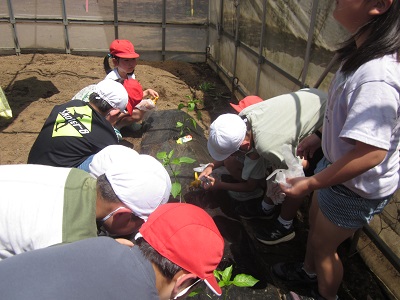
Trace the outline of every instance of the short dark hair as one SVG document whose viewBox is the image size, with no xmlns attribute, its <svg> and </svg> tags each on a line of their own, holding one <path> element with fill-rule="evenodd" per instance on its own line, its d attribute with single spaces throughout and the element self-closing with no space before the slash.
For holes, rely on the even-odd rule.
<svg viewBox="0 0 400 300">
<path fill-rule="evenodd" d="M 182 268 L 163 256 L 158 252 L 142 237 L 140 237 L 134 242 L 139 248 L 144 256 L 157 267 L 164 277 L 170 280 L 174 279 L 173 278 Z"/>
<path fill-rule="evenodd" d="M 109 110 L 113 108 L 108 102 L 103 99 L 95 92 L 93 92 L 89 97 L 89 102 L 95 105 L 101 112 L 105 113 L 109 111 Z"/>
<path fill-rule="evenodd" d="M 393 0 L 391 7 L 383 14 L 375 16 L 366 24 L 357 31 L 353 36 L 343 43 L 342 47 L 337 51 L 339 55 L 339 59 L 344 62 L 341 70 L 346 73 L 351 73 L 367 62 L 374 59 L 382 57 L 389 54 L 393 54 L 397 53 L 397 60 L 400 61 L 400 0 Z M 366 33 L 367 32 L 370 34 L 359 48 L 356 47 L 355 39 Z"/>
<path fill-rule="evenodd" d="M 113 189 L 105 174 L 101 174 L 97 179 L 97 189 L 100 193 L 104 200 L 108 202 L 116 203 L 120 202 L 119 198 L 118 198 Z"/>
</svg>

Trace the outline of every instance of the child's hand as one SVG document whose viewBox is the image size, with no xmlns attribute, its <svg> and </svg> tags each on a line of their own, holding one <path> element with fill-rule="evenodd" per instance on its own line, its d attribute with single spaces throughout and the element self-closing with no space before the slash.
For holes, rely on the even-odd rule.
<svg viewBox="0 0 400 300">
<path fill-rule="evenodd" d="M 210 190 L 214 189 L 217 182 L 217 180 L 211 176 L 204 176 L 199 178 L 202 182 L 202 187 L 206 190 Z"/>
<path fill-rule="evenodd" d="M 280 183 L 280 187 L 283 193 L 287 196 L 293 198 L 300 198 L 305 196 L 309 194 L 312 190 L 310 190 L 309 185 L 309 181 L 311 177 L 299 177 L 295 178 L 291 178 L 286 180 L 290 187 L 286 185 Z"/>
<path fill-rule="evenodd" d="M 200 180 L 203 177 L 207 177 L 212 173 L 213 169 L 211 166 L 206 166 L 208 167 L 204 168 L 202 172 L 200 173 L 199 178 Z"/>
<path fill-rule="evenodd" d="M 158 91 L 157 93 L 155 90 L 151 89 L 145 89 L 147 90 L 143 91 L 143 98 L 150 98 L 150 97 L 154 98 L 159 97 Z"/>
<path fill-rule="evenodd" d="M 317 136 L 315 134 L 311 134 L 311 135 L 303 139 L 299 144 L 297 148 L 296 155 L 307 160 L 308 158 L 312 158 L 316 150 L 321 147 L 321 139 Z"/>
</svg>

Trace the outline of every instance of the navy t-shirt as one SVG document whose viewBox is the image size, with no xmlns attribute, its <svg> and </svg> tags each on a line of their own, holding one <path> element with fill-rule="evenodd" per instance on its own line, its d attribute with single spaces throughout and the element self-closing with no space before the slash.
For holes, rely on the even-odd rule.
<svg viewBox="0 0 400 300">
<path fill-rule="evenodd" d="M 64 104 L 55 106 L 46 121 L 31 149 L 28 158 L 28 163 L 33 164 L 41 164 L 53 166 L 68 167 L 77 167 L 90 156 L 98 152 L 107 146 L 119 143 L 117 137 L 111 124 L 99 113 L 86 103 L 80 100 L 73 100 Z"/>
<path fill-rule="evenodd" d="M 121 244 L 108 237 L 95 237 L 72 243 L 26 252 L 4 260 L 0 264 L 0 284 L 1 298 L 11 300 L 29 300 L 33 299 L 50 300 L 81 300 L 94 299 L 98 300 L 121 299 L 160 300 L 156 287 L 155 275 L 152 265 L 142 254 L 138 247 L 131 248 Z"/>
</svg>

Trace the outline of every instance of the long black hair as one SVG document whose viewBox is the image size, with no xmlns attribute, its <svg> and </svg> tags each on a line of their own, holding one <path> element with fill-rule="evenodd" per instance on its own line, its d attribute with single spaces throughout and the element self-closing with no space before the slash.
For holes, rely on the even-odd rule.
<svg viewBox="0 0 400 300">
<path fill-rule="evenodd" d="M 397 59 L 400 63 L 400 0 L 393 0 L 391 7 L 384 13 L 373 18 L 356 32 L 353 36 L 343 43 L 342 47 L 338 50 L 339 58 L 343 63 L 342 72 L 349 73 L 354 71 L 367 62 L 374 59 L 382 57 L 389 54 L 393 54 L 397 53 Z M 367 32 L 368 32 L 368 37 L 359 48 L 356 47 L 355 40 Z"/>
<path fill-rule="evenodd" d="M 103 62 L 103 66 L 106 73 L 107 74 L 109 74 L 112 70 L 112 69 L 109 63 L 109 58 L 117 58 L 110 54 L 108 54 L 104 57 Z"/>
</svg>

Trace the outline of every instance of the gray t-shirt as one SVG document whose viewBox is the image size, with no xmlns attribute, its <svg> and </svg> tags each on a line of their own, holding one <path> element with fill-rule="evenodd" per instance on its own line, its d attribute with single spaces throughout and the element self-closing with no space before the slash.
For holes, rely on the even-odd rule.
<svg viewBox="0 0 400 300">
<path fill-rule="evenodd" d="M 37 299 L 46 300 L 94 299 L 98 300 L 121 299 L 135 299 L 158 300 L 159 296 L 156 287 L 155 274 L 151 264 L 142 254 L 138 247 L 131 248 L 120 244 L 108 237 L 96 237 L 68 244 L 56 246 L 24 253 L 7 259 L 0 263 L 0 282 L 1 298 L 11 300 Z"/>
</svg>

